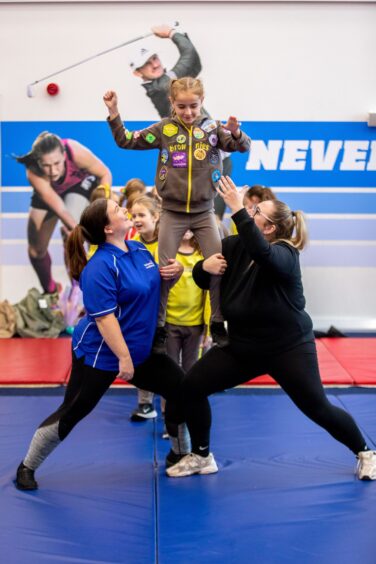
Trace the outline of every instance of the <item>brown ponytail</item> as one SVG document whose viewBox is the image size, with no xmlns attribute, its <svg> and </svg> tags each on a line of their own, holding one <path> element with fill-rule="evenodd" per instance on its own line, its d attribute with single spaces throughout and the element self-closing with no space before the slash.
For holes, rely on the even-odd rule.
<svg viewBox="0 0 376 564">
<path fill-rule="evenodd" d="M 106 238 L 104 230 L 109 222 L 107 214 L 107 204 L 108 200 L 104 198 L 99 198 L 86 207 L 82 212 L 79 224 L 73 229 L 68 238 L 66 245 L 66 252 L 69 271 L 73 279 L 78 281 L 81 273 L 87 263 L 86 251 L 84 245 L 85 240 L 91 244 L 98 245 L 105 242 Z"/>
<path fill-rule="evenodd" d="M 66 251 L 68 266 L 69 271 L 72 278 L 78 281 L 81 273 L 87 263 L 86 253 L 84 245 L 84 241 L 83 230 L 80 224 L 77 224 L 71 232 L 67 240 L 66 245 Z"/>
</svg>

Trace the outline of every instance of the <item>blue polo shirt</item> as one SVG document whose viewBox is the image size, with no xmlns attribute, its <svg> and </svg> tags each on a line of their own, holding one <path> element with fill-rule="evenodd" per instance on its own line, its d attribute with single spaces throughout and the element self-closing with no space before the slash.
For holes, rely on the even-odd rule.
<svg viewBox="0 0 376 564">
<path fill-rule="evenodd" d="M 104 370 L 117 371 L 119 364 L 117 358 L 106 344 L 97 327 L 96 318 L 113 313 L 118 321 L 134 365 L 139 365 L 149 356 L 156 326 L 160 299 L 160 276 L 158 267 L 149 251 L 138 241 L 126 241 L 129 251 L 125 252 L 115 246 L 108 243 L 102 244 L 81 273 L 80 282 L 86 313 L 75 328 L 72 341 L 73 349 L 78 359 L 85 355 L 85 364 Z"/>
</svg>

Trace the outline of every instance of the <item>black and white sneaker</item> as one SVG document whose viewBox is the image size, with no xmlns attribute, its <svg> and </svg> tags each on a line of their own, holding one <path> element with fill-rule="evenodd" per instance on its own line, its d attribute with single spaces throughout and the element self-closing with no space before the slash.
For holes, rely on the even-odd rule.
<svg viewBox="0 0 376 564">
<path fill-rule="evenodd" d="M 38 485 L 34 477 L 34 471 L 26 467 L 22 461 L 18 468 L 15 483 L 16 487 L 21 490 L 34 490 L 38 489 Z"/>
<path fill-rule="evenodd" d="M 130 420 L 134 422 L 138 422 L 145 421 L 149 419 L 152 419 L 157 417 L 157 412 L 154 408 L 152 404 L 148 403 L 141 403 L 143 404 L 139 404 L 137 408 L 133 411 L 130 417 Z"/>
</svg>

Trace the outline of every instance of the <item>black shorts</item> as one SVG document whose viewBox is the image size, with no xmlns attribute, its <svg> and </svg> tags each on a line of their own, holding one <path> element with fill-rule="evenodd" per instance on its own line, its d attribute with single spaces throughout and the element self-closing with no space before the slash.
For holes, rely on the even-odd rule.
<svg viewBox="0 0 376 564">
<path fill-rule="evenodd" d="M 93 175 L 89 175 L 77 184 L 71 187 L 62 194 L 60 196 L 63 201 L 67 195 L 73 193 L 78 194 L 90 201 L 90 197 L 92 192 L 98 185 L 98 179 Z M 31 207 L 38 209 L 49 211 L 50 209 L 48 205 L 44 201 L 34 189 L 31 199 Z"/>
</svg>

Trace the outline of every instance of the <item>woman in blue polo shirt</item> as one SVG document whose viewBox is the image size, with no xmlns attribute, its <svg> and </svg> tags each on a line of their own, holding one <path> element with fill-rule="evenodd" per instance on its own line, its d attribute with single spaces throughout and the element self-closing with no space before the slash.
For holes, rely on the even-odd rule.
<svg viewBox="0 0 376 564">
<path fill-rule="evenodd" d="M 168 280 L 178 279 L 183 269 L 177 261 L 171 259 L 168 265 L 159 269 L 151 255 L 141 243 L 134 241 L 124 241 L 125 235 L 131 226 L 127 211 L 111 200 L 98 199 L 85 209 L 78 224 L 70 235 L 66 246 L 71 276 L 80 282 L 86 313 L 75 328 L 72 343 L 72 369 L 64 400 L 60 407 L 43 422 L 35 432 L 26 456 L 17 471 L 16 485 L 19 489 L 30 490 L 39 487 L 34 477 L 34 472 L 51 452 L 70 432 L 79 421 L 89 414 L 109 387 L 117 377 L 130 382 L 136 386 L 159 394 L 167 399 L 165 423 L 176 429 L 182 421 L 179 406 L 175 401 L 183 374 L 179 367 L 166 355 L 150 355 L 158 315 L 161 277 Z M 84 246 L 84 240 L 99 246 L 97 251 L 88 263 Z"/>
</svg>

